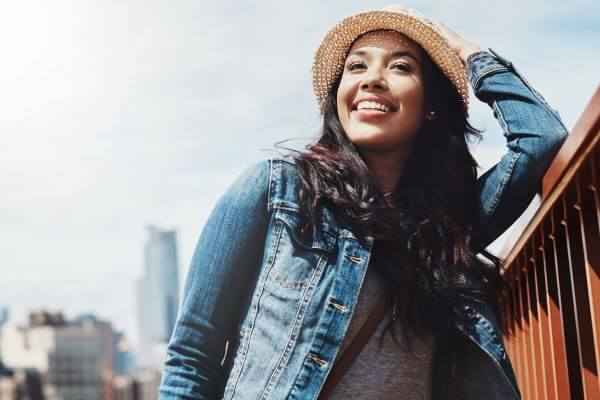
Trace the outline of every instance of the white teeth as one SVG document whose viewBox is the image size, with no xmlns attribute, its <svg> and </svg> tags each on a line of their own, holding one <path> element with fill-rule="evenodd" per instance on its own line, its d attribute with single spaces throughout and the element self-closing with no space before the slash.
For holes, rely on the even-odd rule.
<svg viewBox="0 0 600 400">
<path fill-rule="evenodd" d="M 360 101 L 357 106 L 357 110 L 368 109 L 373 109 L 380 110 L 386 112 L 391 112 L 390 108 L 384 104 L 378 102 L 372 101 Z"/>
</svg>

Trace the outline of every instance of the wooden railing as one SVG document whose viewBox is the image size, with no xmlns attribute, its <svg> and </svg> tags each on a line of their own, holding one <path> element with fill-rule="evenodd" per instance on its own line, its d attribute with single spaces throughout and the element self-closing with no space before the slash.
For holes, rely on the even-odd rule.
<svg viewBox="0 0 600 400">
<path fill-rule="evenodd" d="M 506 268 L 503 273 L 511 288 L 510 292 L 501 298 L 502 318 L 509 330 L 504 340 L 516 373 L 523 399 L 578 399 L 595 400 L 600 399 L 600 117 L 600 91 L 599 87 L 553 162 L 544 179 L 541 205 L 529 223 L 522 231 L 506 256 Z"/>
</svg>

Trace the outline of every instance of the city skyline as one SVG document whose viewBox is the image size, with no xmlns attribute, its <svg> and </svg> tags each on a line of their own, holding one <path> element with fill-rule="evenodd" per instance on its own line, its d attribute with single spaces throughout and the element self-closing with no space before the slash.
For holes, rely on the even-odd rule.
<svg viewBox="0 0 600 400">
<path fill-rule="evenodd" d="M 161 375 L 160 365 L 150 368 L 137 365 L 131 346 L 123 332 L 115 330 L 110 322 L 103 320 L 92 314 L 83 314 L 71 319 L 66 318 L 61 311 L 51 311 L 42 309 L 29 311 L 27 323 L 19 326 L 0 321 L 0 399 L 12 400 L 16 399 L 81 400 L 148 400 L 156 398 Z"/>
</svg>

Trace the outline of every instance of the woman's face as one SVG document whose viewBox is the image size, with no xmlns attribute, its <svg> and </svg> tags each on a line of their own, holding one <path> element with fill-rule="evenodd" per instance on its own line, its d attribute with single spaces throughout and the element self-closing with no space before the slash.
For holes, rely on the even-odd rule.
<svg viewBox="0 0 600 400">
<path fill-rule="evenodd" d="M 351 47 L 346 58 L 337 95 L 337 110 L 343 128 L 349 139 L 362 150 L 385 151 L 393 151 L 401 147 L 411 147 L 425 116 L 426 109 L 422 70 L 423 55 L 421 47 L 409 38 L 397 32 L 388 30 L 380 30 L 367 33 L 356 40 Z"/>
</svg>

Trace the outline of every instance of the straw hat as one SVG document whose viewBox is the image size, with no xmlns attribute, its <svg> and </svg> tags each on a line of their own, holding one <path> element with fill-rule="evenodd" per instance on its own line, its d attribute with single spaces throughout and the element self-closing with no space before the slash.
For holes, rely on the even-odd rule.
<svg viewBox="0 0 600 400">
<path fill-rule="evenodd" d="M 326 96 L 335 80 L 342 71 L 346 55 L 354 41 L 361 35 L 371 31 L 383 29 L 394 30 L 407 36 L 420 45 L 455 87 L 461 97 L 465 113 L 468 114 L 468 91 L 466 70 L 465 66 L 437 25 L 417 11 L 400 5 L 391 5 L 380 10 L 366 11 L 347 17 L 330 29 L 315 51 L 312 69 L 312 76 L 313 90 L 316 96 L 319 106 L 322 112 Z"/>
</svg>

